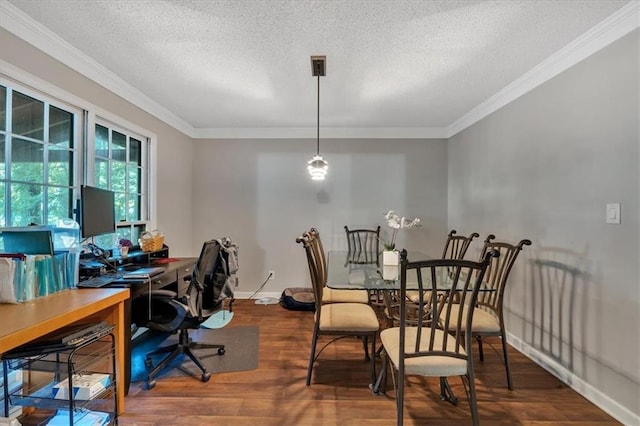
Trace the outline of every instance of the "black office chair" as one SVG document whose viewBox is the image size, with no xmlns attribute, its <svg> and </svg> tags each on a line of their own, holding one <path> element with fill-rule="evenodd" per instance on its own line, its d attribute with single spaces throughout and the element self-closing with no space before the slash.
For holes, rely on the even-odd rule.
<svg viewBox="0 0 640 426">
<path fill-rule="evenodd" d="M 225 355 L 225 344 L 206 344 L 194 342 L 189 338 L 188 329 L 196 329 L 209 317 L 223 308 L 225 299 L 230 298 L 229 308 L 231 312 L 233 301 L 232 281 L 237 270 L 237 247 L 226 238 L 221 241 L 211 240 L 204 243 L 198 260 L 190 278 L 185 279 L 189 284 L 186 297 L 178 298 L 175 292 L 168 290 L 151 290 L 149 303 L 150 315 L 145 325 L 151 330 L 163 332 L 179 333 L 178 343 L 160 348 L 147 354 L 145 362 L 148 371 L 147 388 L 152 389 L 155 385 L 155 377 L 176 357 L 184 353 L 202 370 L 201 380 L 206 383 L 210 378 L 210 374 L 200 359 L 194 353 L 193 349 L 217 349 L 217 355 Z M 152 356 L 169 354 L 154 367 Z"/>
</svg>

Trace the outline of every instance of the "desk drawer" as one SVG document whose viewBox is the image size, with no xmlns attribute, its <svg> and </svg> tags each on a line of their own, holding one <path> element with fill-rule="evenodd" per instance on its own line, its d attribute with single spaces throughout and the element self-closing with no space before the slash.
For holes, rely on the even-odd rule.
<svg viewBox="0 0 640 426">
<path fill-rule="evenodd" d="M 176 272 L 177 274 L 177 278 L 178 296 L 181 297 L 186 295 L 189 284 L 184 278 L 191 277 L 193 266 L 189 264 L 189 266 L 178 268 Z"/>
<path fill-rule="evenodd" d="M 160 275 L 156 277 L 152 278 L 152 288 L 163 288 L 169 286 L 177 281 L 177 276 L 176 271 L 170 271 Z"/>
<path fill-rule="evenodd" d="M 195 265 L 191 264 L 189 264 L 189 265 L 178 268 L 176 272 L 177 272 L 177 276 L 178 280 L 181 280 L 186 277 L 190 277 L 192 273 L 193 269 Z"/>
</svg>

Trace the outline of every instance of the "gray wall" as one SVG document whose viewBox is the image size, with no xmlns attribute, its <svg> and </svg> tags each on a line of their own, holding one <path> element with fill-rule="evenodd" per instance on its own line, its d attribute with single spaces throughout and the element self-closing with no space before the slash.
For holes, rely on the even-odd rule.
<svg viewBox="0 0 640 426">
<path fill-rule="evenodd" d="M 277 297 L 287 287 L 311 286 L 303 248 L 294 240 L 312 226 L 319 229 L 326 250 L 346 248 L 343 226 L 372 228 L 381 224 L 383 233 L 389 232 L 382 215 L 390 209 L 408 217 L 421 217 L 422 228 L 408 230 L 399 236 L 400 245 L 438 253 L 446 235 L 447 175 L 446 140 L 321 140 L 321 152 L 329 164 L 328 178 L 322 182 L 311 182 L 306 169 L 307 162 L 315 152 L 316 140 L 196 140 L 194 150 L 193 185 L 194 207 L 193 236 L 195 244 L 206 238 L 228 235 L 240 245 L 239 291 L 248 295 L 255 291 L 265 279 L 269 270 L 275 270 L 275 279 L 267 284 L 263 293 Z"/>
<path fill-rule="evenodd" d="M 165 234 L 172 256 L 190 256 L 197 255 L 198 251 L 194 251 L 191 236 L 192 197 L 191 192 L 191 170 L 193 151 L 193 144 L 190 138 L 66 66 L 3 29 L 0 29 L 0 58 L 5 61 L 52 85 L 116 115 L 157 135 L 157 173 L 156 178 L 157 222 L 155 226 Z"/>
<path fill-rule="evenodd" d="M 532 248 L 525 248 L 506 295 L 506 323 L 515 344 L 528 351 L 569 383 L 590 393 L 603 393 L 622 406 L 618 412 L 640 416 L 640 344 L 639 211 L 639 35 L 637 30 L 451 138 L 449 142 L 448 205 L 449 227 L 460 227 L 512 241 L 528 238 L 534 242 Z M 619 201 L 622 207 L 622 225 L 605 224 L 605 204 Z"/>
</svg>

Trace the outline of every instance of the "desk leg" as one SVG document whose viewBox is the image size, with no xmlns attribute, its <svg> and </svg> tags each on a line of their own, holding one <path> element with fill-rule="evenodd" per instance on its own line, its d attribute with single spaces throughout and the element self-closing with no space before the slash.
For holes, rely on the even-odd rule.
<svg viewBox="0 0 640 426">
<path fill-rule="evenodd" d="M 127 299 L 124 303 L 124 352 L 124 371 L 123 375 L 124 383 L 124 396 L 128 395 L 131 380 L 132 346 L 131 323 L 131 299 Z"/>
<path fill-rule="evenodd" d="M 113 307 L 112 316 L 112 320 L 115 327 L 116 349 L 117 382 L 116 387 L 117 389 L 118 415 L 123 414 L 125 409 L 125 397 L 126 391 L 125 387 L 126 367 L 126 355 L 127 340 L 125 336 L 127 335 L 127 327 L 129 327 L 129 336 L 130 334 L 130 327 L 125 320 L 125 302 L 121 302 Z"/>
</svg>

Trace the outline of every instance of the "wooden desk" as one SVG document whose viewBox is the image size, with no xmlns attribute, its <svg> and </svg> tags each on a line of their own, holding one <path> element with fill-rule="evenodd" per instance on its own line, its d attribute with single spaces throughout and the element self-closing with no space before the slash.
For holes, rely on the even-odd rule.
<svg viewBox="0 0 640 426">
<path fill-rule="evenodd" d="M 122 378 L 125 382 L 124 387 L 124 395 L 127 395 L 131 380 L 131 363 L 132 341 L 131 329 L 133 313 L 131 301 L 136 298 L 142 297 L 151 290 L 165 288 L 169 287 L 175 290 L 180 296 L 184 295 L 184 288 L 181 287 L 185 277 L 191 276 L 192 270 L 198 258 L 180 258 L 175 261 L 160 265 L 158 264 L 136 264 L 141 267 L 148 266 L 161 266 L 165 268 L 163 273 L 153 277 L 150 281 L 146 279 L 125 281 L 123 280 L 112 283 L 110 288 L 117 287 L 122 287 L 130 289 L 130 299 L 125 302 L 124 315 L 124 325 L 125 323 L 124 336 L 125 340 L 124 347 L 124 354 L 125 358 Z M 86 289 L 91 292 L 94 289 Z M 146 324 L 138 324 L 143 326 Z"/>
<path fill-rule="evenodd" d="M 111 284 L 112 287 L 128 287 L 131 291 L 131 299 L 144 295 L 149 292 L 149 283 L 152 289 L 160 289 L 172 286 L 175 286 L 175 290 L 180 296 L 184 295 L 181 291 L 180 286 L 185 277 L 190 277 L 197 260 L 197 258 L 179 258 L 174 261 L 164 264 L 159 264 L 153 263 L 146 265 L 139 265 L 140 267 L 153 266 L 159 266 L 165 269 L 163 273 L 153 277 L 150 283 L 147 279 L 133 280 L 119 280 Z"/>
<path fill-rule="evenodd" d="M 104 320 L 115 325 L 115 333 L 117 376 L 118 414 L 123 414 L 125 406 L 124 366 L 125 354 L 125 303 L 129 298 L 129 289 L 79 289 L 67 290 L 19 304 L 0 304 L 0 354 L 34 340 L 63 327 L 82 320 Z"/>
</svg>

